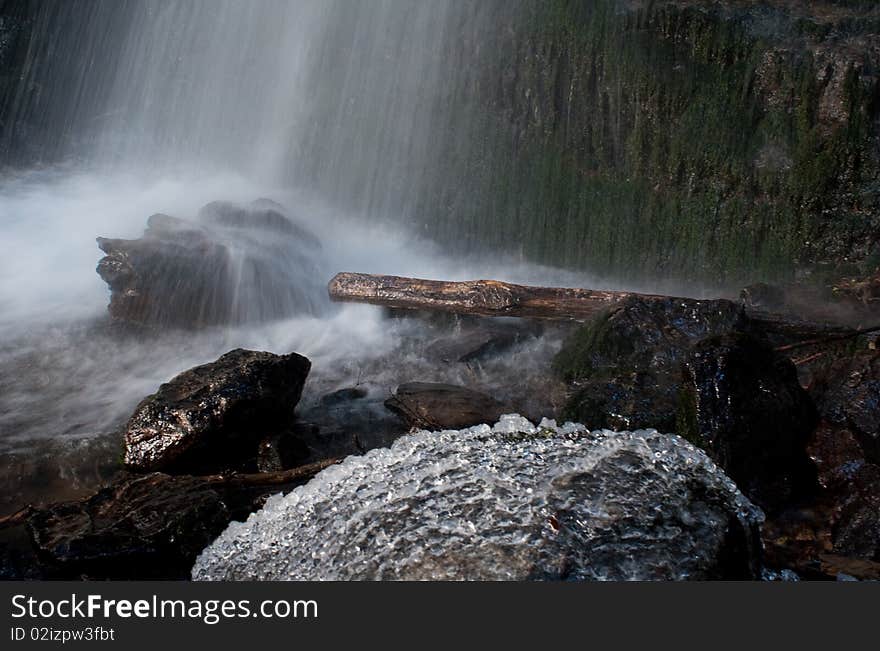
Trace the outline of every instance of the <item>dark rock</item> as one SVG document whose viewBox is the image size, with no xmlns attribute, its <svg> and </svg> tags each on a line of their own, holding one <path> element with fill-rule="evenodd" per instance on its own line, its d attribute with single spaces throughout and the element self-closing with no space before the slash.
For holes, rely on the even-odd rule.
<svg viewBox="0 0 880 651">
<path fill-rule="evenodd" d="M 793 363 L 747 333 L 753 327 L 740 306 L 725 300 L 648 299 L 638 297 L 629 299 L 590 322 L 568 340 L 554 361 L 555 369 L 569 385 L 569 396 L 562 416 L 595 428 L 624 429 L 655 428 L 680 434 L 707 450 L 753 500 L 766 508 L 775 509 L 790 499 L 807 494 L 815 484 L 814 472 L 804 449 L 817 420 L 810 398 L 800 386 Z"/>
<path fill-rule="evenodd" d="M 596 377 L 579 382 L 575 391 L 567 400 L 564 412 L 565 419 L 588 423 L 594 429 L 632 430 L 652 428 L 667 432 L 675 431 L 679 406 L 679 376 L 673 372 L 659 373 L 648 370 L 635 370 L 628 372 L 622 369 L 611 377 Z"/>
<path fill-rule="evenodd" d="M 867 458 L 875 464 L 880 464 L 880 350 L 865 350 L 860 352 L 835 359 L 825 368 L 815 374 L 811 392 L 814 396 L 822 416 L 830 422 L 853 432 L 862 447 Z"/>
<path fill-rule="evenodd" d="M 44 580 L 52 577 L 45 562 L 39 558 L 26 522 L 16 523 L 0 525 L 0 580 Z"/>
<path fill-rule="evenodd" d="M 846 428 L 824 420 L 813 434 L 808 450 L 817 467 L 819 480 L 823 490 L 819 500 L 826 506 L 827 515 L 823 524 L 830 530 L 830 545 L 824 551 L 830 551 L 837 555 L 876 562 L 880 561 L 880 467 L 868 460 L 855 434 Z"/>
<path fill-rule="evenodd" d="M 298 411 L 298 421 L 294 427 L 298 437 L 310 450 L 309 461 L 316 461 L 324 458 L 339 457 L 362 453 L 368 450 L 389 445 L 404 433 L 398 418 L 384 406 L 384 387 L 357 387 L 344 388 L 327 394 L 309 404 L 301 404 Z"/>
<path fill-rule="evenodd" d="M 496 356 L 511 349 L 523 340 L 522 336 L 518 333 L 514 332 L 495 332 L 481 338 L 482 340 L 470 350 L 462 354 L 457 361 L 464 363 L 477 362 L 481 362 Z"/>
<path fill-rule="evenodd" d="M 259 200 L 246 207 L 227 201 L 214 201 L 201 208 L 197 216 L 201 222 L 242 229 L 254 228 L 295 237 L 310 246 L 321 248 L 321 244 L 317 237 L 301 226 L 296 224 L 283 214 L 283 207 L 276 203 L 268 200 Z"/>
<path fill-rule="evenodd" d="M 825 420 L 816 427 L 806 450 L 816 466 L 820 490 L 814 502 L 802 507 L 789 509 L 768 519 L 764 527 L 763 534 L 767 562 L 770 567 L 794 569 L 802 578 L 832 580 L 841 573 L 861 579 L 876 580 L 880 575 L 880 467 L 866 460 L 864 453 L 854 434 L 847 429 Z"/>
<path fill-rule="evenodd" d="M 190 477 L 173 477 L 158 473 L 128 477 L 84 500 L 59 504 L 35 512 L 28 524 L 34 542 L 50 573 L 69 578 L 81 576 L 96 579 L 177 579 L 186 578 L 196 555 L 227 526 L 230 518 L 220 494 L 204 481 Z"/>
<path fill-rule="evenodd" d="M 337 406 L 346 402 L 358 400 L 365 398 L 368 392 L 364 389 L 360 387 L 348 387 L 330 393 L 323 396 L 320 401 L 323 406 Z"/>
<path fill-rule="evenodd" d="M 276 472 L 292 468 L 305 463 L 312 458 L 311 452 L 307 444 L 293 432 L 289 431 L 270 436 L 259 443 L 256 461 L 257 469 L 261 472 Z M 327 458 L 332 455 L 328 454 L 322 458 Z"/>
<path fill-rule="evenodd" d="M 554 359 L 554 369 L 570 386 L 570 396 L 563 411 L 564 418 L 583 423 L 592 428 L 633 429 L 650 427 L 668 431 L 673 431 L 676 420 L 682 364 L 689 356 L 695 344 L 706 337 L 747 329 L 748 323 L 741 306 L 726 300 L 701 301 L 686 299 L 632 297 L 597 317 L 574 333 Z"/>
<path fill-rule="evenodd" d="M 866 464 L 856 475 L 852 484 L 853 490 L 839 507 L 839 514 L 833 532 L 833 550 L 838 555 L 880 562 L 880 467 L 873 464 Z"/>
<path fill-rule="evenodd" d="M 99 248 L 107 255 L 98 262 L 97 271 L 111 289 L 109 312 L 115 319 L 145 325 L 190 328 L 268 320 L 304 313 L 317 313 L 326 302 L 325 273 L 321 271 L 320 244 L 314 236 L 276 210 L 263 207 L 244 208 L 217 201 L 202 209 L 200 222 L 192 222 L 160 214 L 151 216 L 143 236 L 135 240 L 97 238 Z"/>
<path fill-rule="evenodd" d="M 570 382 L 606 371 L 615 372 L 620 368 L 634 368 L 678 372 L 680 364 L 689 354 L 693 346 L 702 339 L 745 329 L 748 323 L 741 306 L 726 300 L 700 300 L 669 298 L 629 297 L 611 309 L 599 315 L 575 333 L 567 342 L 554 361 L 555 368 Z"/>
<path fill-rule="evenodd" d="M 796 368 L 792 362 L 759 340 L 742 333 L 706 339 L 697 345 L 685 366 L 686 371 L 682 388 L 678 433 L 707 451 L 749 497 L 765 509 L 777 508 L 811 489 L 815 480 L 806 452 L 807 442 L 817 423 L 815 408 L 809 396 L 798 383 Z"/>
<path fill-rule="evenodd" d="M 395 395 L 385 401 L 385 406 L 396 414 L 410 427 L 433 430 L 454 429 L 464 428 L 483 423 L 492 423 L 498 420 L 501 415 L 509 411 L 504 405 L 487 395 L 464 387 L 444 384 L 415 382 L 400 385 Z"/>
<path fill-rule="evenodd" d="M 298 463 L 308 463 L 333 458 L 341 458 L 351 455 L 361 454 L 368 449 L 389 444 L 395 437 L 393 436 L 370 445 L 364 445 L 359 438 L 359 431 L 371 431 L 356 420 L 351 428 L 345 424 L 331 420 L 318 423 L 300 420 L 292 427 L 298 443 L 306 454 L 306 458 Z M 401 435 L 398 430 L 397 436 Z"/>
<path fill-rule="evenodd" d="M 201 470 L 223 469 L 224 464 L 254 453 L 260 440 L 289 426 L 310 367 L 309 360 L 297 354 L 280 355 L 237 349 L 224 355 L 214 362 L 190 369 L 178 375 L 140 403 L 125 428 L 125 463 L 130 469 L 145 470 L 197 468 Z"/>
</svg>

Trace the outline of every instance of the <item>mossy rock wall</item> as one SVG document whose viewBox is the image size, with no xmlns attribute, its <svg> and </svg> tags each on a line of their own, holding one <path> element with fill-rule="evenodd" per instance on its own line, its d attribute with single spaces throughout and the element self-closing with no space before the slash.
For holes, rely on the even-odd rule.
<svg viewBox="0 0 880 651">
<path fill-rule="evenodd" d="M 283 182 L 308 189 L 366 220 L 399 219 L 456 253 L 496 254 L 589 272 L 599 277 L 657 287 L 682 283 L 737 287 L 749 282 L 790 278 L 799 271 L 866 272 L 880 264 L 880 84 L 880 6 L 871 0 L 819 0 L 805 4 L 779 0 L 502 0 L 438 3 L 426 30 L 424 4 L 403 0 L 374 3 L 327 2 L 327 31 L 314 38 L 307 103 L 279 170 Z M 49 164 L 83 155 L 104 127 L 114 79 L 109 66 L 139 33 L 145 0 L 8 1 L 0 3 L 0 155 L 8 166 Z"/>
<path fill-rule="evenodd" d="M 630 280 L 672 279 L 734 286 L 748 281 L 789 278 L 798 270 L 829 266 L 836 272 L 870 269 L 878 263 L 878 85 L 878 10 L 869 3 L 829 3 L 827 12 L 807 10 L 800 16 L 773 4 L 686 2 L 524 0 L 513 13 L 508 2 L 498 7 L 481 38 L 460 41 L 463 48 L 479 43 L 479 71 L 442 113 L 448 122 L 438 126 L 437 154 L 412 215 L 430 234 L 454 245 L 509 250 L 533 261 L 588 270 L 601 276 Z"/>
</svg>

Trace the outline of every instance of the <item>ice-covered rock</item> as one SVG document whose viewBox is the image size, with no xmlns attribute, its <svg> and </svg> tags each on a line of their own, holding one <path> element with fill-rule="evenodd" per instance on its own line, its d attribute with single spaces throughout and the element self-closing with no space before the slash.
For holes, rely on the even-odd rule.
<svg viewBox="0 0 880 651">
<path fill-rule="evenodd" d="M 418 432 L 397 440 L 390 448 L 373 450 L 322 471 L 314 480 L 286 495 L 276 495 L 244 523 L 234 523 L 197 558 L 192 574 L 196 580 L 265 579 L 388 580 L 447 579 L 504 580 L 545 579 L 577 580 L 758 578 L 758 529 L 763 515 L 703 453 L 679 437 L 646 430 L 633 432 L 587 431 L 583 426 L 545 420 L 537 427 L 520 416 L 508 415 L 493 427 L 482 425 L 459 431 Z"/>
</svg>

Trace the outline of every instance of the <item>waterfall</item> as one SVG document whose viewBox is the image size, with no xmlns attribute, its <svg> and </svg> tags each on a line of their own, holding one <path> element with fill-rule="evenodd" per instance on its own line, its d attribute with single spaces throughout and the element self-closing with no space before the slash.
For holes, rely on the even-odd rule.
<svg viewBox="0 0 880 651">
<path fill-rule="evenodd" d="M 444 0 L 429 2 L 386 0 L 353 3 L 345 0 L 165 0 L 99 0 L 92 2 L 47 3 L 36 15 L 22 75 L 2 138 L 7 149 L 30 147 L 42 163 L 75 160 L 99 167 L 147 172 L 193 168 L 237 173 L 267 184 L 315 189 L 328 199 L 343 198 L 352 208 L 386 214 L 403 209 L 436 147 L 438 110 L 455 89 L 444 87 L 450 62 L 467 70 L 466 62 L 454 59 L 454 48 L 448 37 L 450 24 L 476 20 L 477 5 Z"/>
</svg>

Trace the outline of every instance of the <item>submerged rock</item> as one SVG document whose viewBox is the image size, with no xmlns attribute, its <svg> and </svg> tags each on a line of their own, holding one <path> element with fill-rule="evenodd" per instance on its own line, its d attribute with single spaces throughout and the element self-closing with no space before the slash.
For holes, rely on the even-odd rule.
<svg viewBox="0 0 880 651">
<path fill-rule="evenodd" d="M 140 403 L 125 428 L 125 465 L 132 470 L 186 469 L 195 467 L 201 470 L 222 469 L 223 462 L 239 460 L 243 453 L 255 455 L 259 441 L 282 430 L 289 425 L 310 368 L 309 360 L 295 353 L 283 355 L 237 349 L 227 353 L 214 362 L 192 368 L 178 375 Z"/>
<path fill-rule="evenodd" d="M 182 578 L 198 553 L 223 530 L 231 518 L 220 494 L 202 480 L 190 477 L 173 477 L 158 473 L 128 477 L 84 500 L 59 504 L 37 511 L 29 520 L 28 525 L 37 549 L 45 564 L 43 571 L 50 575 L 71 577 L 143 579 L 148 578 Z"/>
<path fill-rule="evenodd" d="M 418 432 L 397 440 L 389 449 L 378 449 L 329 468 L 286 496 L 276 495 L 244 523 L 234 523 L 198 557 L 191 575 L 197 580 L 290 579 L 474 579 L 478 580 L 701 579 L 751 579 L 759 577 L 758 527 L 763 516 L 707 456 L 681 438 L 650 431 L 626 432 L 588 431 L 581 426 L 544 421 L 538 428 L 519 416 L 505 416 L 493 427 L 483 425 L 460 431 Z"/>
<path fill-rule="evenodd" d="M 225 202 L 214 202 L 201 209 L 198 221 L 189 221 L 159 214 L 150 217 L 143 237 L 131 240 L 98 237 L 98 246 L 107 255 L 98 262 L 97 272 L 111 289 L 109 312 L 116 319 L 139 324 L 189 328 L 267 320 L 301 314 L 315 314 L 326 300 L 325 273 L 321 271 L 320 244 L 316 237 L 281 213 L 280 206 L 260 201 L 245 207 Z"/>
<path fill-rule="evenodd" d="M 326 407 L 335 407 L 347 403 L 363 399 L 368 396 L 368 391 L 360 386 L 342 388 L 324 395 L 320 398 L 320 404 Z"/>
<path fill-rule="evenodd" d="M 544 325 L 523 319 L 514 320 L 491 318 L 463 318 L 459 316 L 458 322 L 451 328 L 443 329 L 442 334 L 427 346 L 425 353 L 426 357 L 446 363 L 459 363 L 480 365 L 492 360 L 520 345 L 538 338 L 544 331 Z"/>
<path fill-rule="evenodd" d="M 504 405 L 488 395 L 464 387 L 439 383 L 412 382 L 400 385 L 394 395 L 385 402 L 386 407 L 398 415 L 410 427 L 434 430 L 464 428 L 483 423 L 496 422 L 505 411 L 509 411 Z"/>
<path fill-rule="evenodd" d="M 765 343 L 747 335 L 738 334 L 706 339 L 697 345 L 685 365 L 686 371 L 681 390 L 681 407 L 676 431 L 708 452 L 750 498 L 766 509 L 779 507 L 808 492 L 815 486 L 815 473 L 806 452 L 806 445 L 817 423 L 816 410 L 807 392 L 799 385 L 795 364 Z"/>
</svg>

